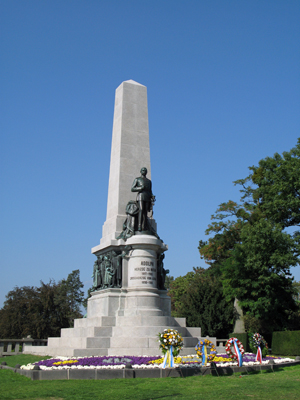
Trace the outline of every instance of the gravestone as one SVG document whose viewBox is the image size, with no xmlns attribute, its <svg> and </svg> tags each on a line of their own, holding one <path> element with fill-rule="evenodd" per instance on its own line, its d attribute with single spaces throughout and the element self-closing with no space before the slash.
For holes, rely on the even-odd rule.
<svg viewBox="0 0 300 400">
<path fill-rule="evenodd" d="M 148 121 L 147 87 L 131 80 L 122 83 L 116 90 L 113 127 L 106 221 L 103 225 L 101 243 L 91 249 L 96 258 L 93 269 L 93 286 L 87 309 L 87 317 L 74 320 L 74 328 L 61 329 L 61 338 L 48 338 L 48 346 L 36 346 L 33 352 L 39 354 L 66 356 L 135 355 L 160 355 L 157 334 L 167 328 L 175 328 L 183 337 L 184 346 L 181 355 L 194 354 L 194 348 L 201 336 L 201 328 L 187 328 L 185 318 L 171 318 L 171 300 L 164 286 L 164 281 L 167 271 L 164 267 L 164 259 L 167 246 L 159 236 L 156 223 L 153 217 L 154 197 L 152 191 Z M 215 346 L 217 339 L 211 338 Z"/>
</svg>

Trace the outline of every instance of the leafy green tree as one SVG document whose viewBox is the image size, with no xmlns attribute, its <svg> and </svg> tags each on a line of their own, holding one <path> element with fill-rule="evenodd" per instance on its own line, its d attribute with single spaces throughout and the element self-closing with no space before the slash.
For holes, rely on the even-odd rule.
<svg viewBox="0 0 300 400">
<path fill-rule="evenodd" d="M 61 322 L 63 325 L 67 325 L 72 328 L 74 319 L 82 317 L 81 313 L 80 308 L 84 301 L 84 292 L 80 289 L 82 289 L 84 285 L 80 280 L 80 270 L 75 270 L 69 274 L 67 279 L 62 279 L 58 284 L 57 292 L 55 298 L 55 305 L 59 308 L 60 312 Z"/>
<path fill-rule="evenodd" d="M 297 146 L 288 152 L 261 160 L 258 167 L 253 166 L 249 168 L 251 173 L 247 178 L 238 180 L 233 183 L 240 186 L 242 195 L 240 203 L 229 201 L 220 205 L 215 215 L 211 216 L 213 221 L 206 231 L 206 235 L 212 235 L 207 241 L 199 241 L 199 248 L 200 254 L 222 280 L 225 294 L 230 297 L 237 297 L 244 311 L 248 315 L 252 322 L 256 320 L 269 329 L 282 329 L 295 326 L 295 320 L 296 306 L 290 268 L 298 264 L 300 247 L 300 235 L 298 230 L 293 234 L 288 234 L 284 229 L 291 226 L 298 227 L 300 220 L 300 139 Z"/>
<path fill-rule="evenodd" d="M 224 291 L 225 295 L 229 298 L 235 297 L 238 298 L 243 311 L 264 322 L 265 326 L 272 330 L 279 330 L 289 327 L 289 319 L 292 313 L 296 311 L 297 307 L 293 297 L 294 293 L 293 282 L 293 278 L 291 278 L 290 267 L 296 265 L 298 261 L 297 255 L 295 253 L 295 243 L 292 237 L 286 233 L 282 232 L 281 228 L 266 220 L 262 219 L 253 225 L 249 224 L 244 227 L 241 233 L 241 244 L 237 244 L 231 255 L 223 264 L 221 268 Z"/>
<path fill-rule="evenodd" d="M 199 248 L 200 256 L 206 263 L 212 267 L 215 274 L 220 275 L 220 267 L 224 261 L 229 257 L 234 249 L 236 244 L 241 242 L 240 236 L 242 228 L 246 221 L 243 217 L 247 215 L 247 211 L 233 201 L 229 201 L 226 203 L 222 203 L 218 208 L 215 215 L 210 218 L 214 221 L 208 226 L 205 232 L 206 235 L 214 235 L 207 240 L 209 241 L 204 241 L 200 240 L 198 250 Z M 224 220 L 227 218 L 233 218 L 233 220 Z"/>
<path fill-rule="evenodd" d="M 300 137 L 296 146 L 288 152 L 284 152 L 282 156 L 277 153 L 272 157 L 268 157 L 259 161 L 259 165 L 250 167 L 251 174 L 247 178 L 234 182 L 243 186 L 243 200 L 249 198 L 260 207 L 261 211 L 266 218 L 280 224 L 282 228 L 300 225 Z"/>
<path fill-rule="evenodd" d="M 171 284 L 174 280 L 174 277 L 169 275 L 166 275 L 165 280 L 165 287 L 168 291 L 169 289 Z"/>
<path fill-rule="evenodd" d="M 300 282 L 293 281 L 293 286 L 295 290 L 294 298 L 298 305 L 300 304 Z"/>
<path fill-rule="evenodd" d="M 16 287 L 6 295 L 6 300 L 3 307 L 0 311 L 0 338 L 21 338 L 30 335 L 34 338 L 46 338 L 52 336 L 59 336 L 61 328 L 66 328 L 73 325 L 73 318 L 77 318 L 82 316 L 79 309 L 83 296 L 81 289 L 83 285 L 80 281 L 79 276 L 79 270 L 71 272 L 67 279 L 56 283 L 52 280 L 47 284 L 41 281 L 41 287 Z"/>
<path fill-rule="evenodd" d="M 32 319 L 29 317 L 31 313 L 35 313 L 35 310 L 37 302 L 37 297 L 36 288 L 27 286 L 21 287 L 23 288 L 16 287 L 6 295 L 6 300 L 3 307 L 0 311 L 0 338 L 20 338 L 31 334 L 32 324 Z"/>
<path fill-rule="evenodd" d="M 59 308 L 56 306 L 55 301 L 59 287 L 52 279 L 46 284 L 41 280 L 41 286 L 36 288 L 36 301 L 34 307 L 34 312 L 32 309 L 28 317 L 32 322 L 32 331 L 31 336 L 37 338 L 44 338 L 59 335 L 60 331 L 60 327 Z"/>
<path fill-rule="evenodd" d="M 194 268 L 193 272 L 189 272 L 185 276 L 176 278 L 171 284 L 169 294 L 171 296 L 172 316 L 179 317 L 186 317 L 188 326 L 195 327 L 200 326 L 202 330 L 202 335 L 216 336 L 220 338 L 227 337 L 229 332 L 233 330 L 234 314 L 233 300 L 227 301 L 224 296 L 221 281 L 209 271 L 202 268 Z"/>
</svg>

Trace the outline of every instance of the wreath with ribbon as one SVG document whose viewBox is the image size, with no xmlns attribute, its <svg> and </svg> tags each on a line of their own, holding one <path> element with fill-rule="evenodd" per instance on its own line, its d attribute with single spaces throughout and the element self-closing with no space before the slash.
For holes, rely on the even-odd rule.
<svg viewBox="0 0 300 400">
<path fill-rule="evenodd" d="M 268 345 L 266 341 L 263 336 L 258 333 L 254 333 L 252 337 L 252 343 L 254 347 L 258 348 L 260 346 L 262 348 L 264 347 L 268 349 Z"/>
<path fill-rule="evenodd" d="M 162 351 L 164 355 L 164 360 L 162 366 L 162 368 L 170 367 L 174 367 L 174 359 L 179 353 L 183 346 L 183 341 L 182 337 L 177 330 L 168 328 L 170 329 L 164 329 L 164 331 L 158 334 L 158 337 L 160 344 L 159 346 Z"/>
<path fill-rule="evenodd" d="M 197 355 L 201 357 L 202 359 L 202 365 L 206 365 L 207 362 L 212 361 L 217 353 L 216 347 L 215 346 L 212 342 L 207 339 L 206 339 L 199 341 L 195 348 Z"/>
<path fill-rule="evenodd" d="M 238 361 L 239 366 L 242 366 L 242 359 L 243 355 L 245 352 L 244 348 L 241 342 L 241 341 L 234 337 L 235 338 L 230 338 L 226 343 L 225 349 L 227 354 L 234 360 Z M 231 346 L 233 346 L 234 350 L 233 352 Z"/>
<path fill-rule="evenodd" d="M 158 334 L 158 337 L 160 344 L 159 346 L 163 353 L 164 355 L 172 346 L 172 351 L 174 356 L 178 355 L 183 346 L 183 341 L 182 337 L 177 330 L 173 329 L 164 329 L 164 331 L 163 332 Z"/>
<path fill-rule="evenodd" d="M 255 361 L 262 363 L 262 356 L 263 358 L 262 350 L 265 346 L 266 349 L 268 349 L 268 345 L 266 341 L 263 336 L 258 333 L 254 333 L 252 337 L 252 344 L 257 350 Z"/>
</svg>

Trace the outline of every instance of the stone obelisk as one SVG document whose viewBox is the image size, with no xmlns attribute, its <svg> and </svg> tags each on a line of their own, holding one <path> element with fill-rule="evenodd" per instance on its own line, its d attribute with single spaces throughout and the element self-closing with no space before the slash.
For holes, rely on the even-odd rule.
<svg viewBox="0 0 300 400">
<path fill-rule="evenodd" d="M 98 258 L 94 270 L 98 270 L 99 280 L 95 279 L 94 290 L 88 304 L 88 317 L 124 315 L 137 315 L 141 313 L 151 315 L 170 315 L 170 298 L 166 295 L 166 291 L 160 281 L 162 268 L 163 253 L 167 250 L 167 246 L 161 241 L 156 233 L 156 224 L 153 218 L 148 218 L 148 222 L 154 230 L 141 232 L 135 231 L 133 236 L 128 238 L 120 238 L 126 218 L 126 207 L 129 202 L 135 203 L 136 193 L 132 193 L 131 188 L 134 180 L 142 168 L 147 168 L 147 181 L 151 178 L 148 117 L 147 88 L 139 83 L 130 80 L 122 83 L 116 90 L 113 127 L 107 209 L 106 221 L 103 226 L 100 244 L 92 249 L 92 253 Z M 118 285 L 114 276 L 108 282 L 110 269 L 115 271 L 122 262 L 122 283 Z M 126 254 L 122 257 L 125 249 L 130 249 Z"/>
<path fill-rule="evenodd" d="M 117 245 L 116 237 L 120 234 L 123 228 L 123 223 L 126 217 L 125 212 L 126 206 L 128 202 L 132 197 L 130 189 L 134 178 L 139 171 L 141 167 L 146 167 L 148 171 L 147 178 L 151 178 L 149 135 L 147 93 L 147 88 L 131 79 L 122 83 L 116 90 L 114 112 L 112 141 L 109 180 L 106 220 L 102 229 L 102 237 L 99 245 L 92 249 L 92 253 L 97 253 L 99 250 L 111 245 Z"/>
</svg>

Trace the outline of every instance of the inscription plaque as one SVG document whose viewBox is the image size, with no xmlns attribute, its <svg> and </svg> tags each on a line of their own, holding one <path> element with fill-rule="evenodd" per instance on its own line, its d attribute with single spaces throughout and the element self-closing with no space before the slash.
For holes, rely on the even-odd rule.
<svg viewBox="0 0 300 400">
<path fill-rule="evenodd" d="M 128 287 L 146 287 L 157 288 L 157 262 L 155 256 L 154 258 L 151 253 L 148 257 L 142 256 L 134 257 L 134 256 L 130 258 L 128 272 Z"/>
</svg>

